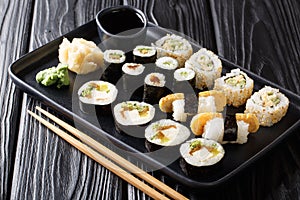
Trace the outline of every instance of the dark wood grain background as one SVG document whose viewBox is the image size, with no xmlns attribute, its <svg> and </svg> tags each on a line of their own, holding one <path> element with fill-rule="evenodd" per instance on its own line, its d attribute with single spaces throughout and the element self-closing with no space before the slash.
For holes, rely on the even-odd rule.
<svg viewBox="0 0 300 200">
<path fill-rule="evenodd" d="M 185 0 L 89 0 L 5 0 L 0 2 L 0 79 L 1 83 L 0 98 L 1 127 L 0 138 L 0 199 L 135 199 L 149 199 L 146 195 L 117 177 L 81 153 L 38 123 L 26 114 L 27 109 L 32 110 L 39 102 L 17 89 L 10 79 L 8 73 L 8 66 L 22 55 L 39 47 L 93 19 L 100 9 L 114 5 L 128 4 L 139 8 L 145 12 L 149 20 L 163 27 L 179 31 L 189 36 L 195 40 L 202 46 L 239 65 L 300 95 L 300 1 L 296 0 Z M 156 171 L 154 175 L 191 199 L 300 199 L 300 138 L 298 129 L 285 141 L 261 159 L 253 166 L 246 169 L 227 184 L 211 191 L 201 190 L 195 191 L 177 184 L 170 178 Z"/>
</svg>

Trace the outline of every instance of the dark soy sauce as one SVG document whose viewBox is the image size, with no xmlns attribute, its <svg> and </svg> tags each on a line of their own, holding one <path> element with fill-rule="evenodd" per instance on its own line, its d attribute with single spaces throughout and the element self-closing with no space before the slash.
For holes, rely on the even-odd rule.
<svg viewBox="0 0 300 200">
<path fill-rule="evenodd" d="M 139 32 L 144 26 L 144 21 L 142 16 L 138 13 L 133 10 L 129 10 L 121 9 L 119 10 L 115 10 L 111 12 L 107 13 L 103 13 L 103 15 L 99 16 L 99 20 L 103 28 L 103 29 L 112 34 L 118 34 L 125 31 L 135 29 L 132 31 L 137 32 Z M 132 34 L 132 32 L 128 33 L 126 34 Z"/>
</svg>

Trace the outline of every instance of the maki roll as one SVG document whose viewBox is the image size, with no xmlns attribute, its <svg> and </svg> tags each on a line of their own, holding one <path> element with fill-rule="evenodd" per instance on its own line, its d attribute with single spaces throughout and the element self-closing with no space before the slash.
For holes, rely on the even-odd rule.
<svg viewBox="0 0 300 200">
<path fill-rule="evenodd" d="M 98 108 L 102 111 L 104 111 L 101 113 L 110 113 L 111 109 L 111 103 L 114 102 L 117 96 L 118 92 L 117 88 L 112 84 L 108 82 L 102 81 L 89 81 L 81 86 L 78 91 L 80 109 L 84 112 L 89 113 L 97 106 L 96 108 Z"/>
<path fill-rule="evenodd" d="M 183 143 L 180 147 L 180 153 L 182 157 L 180 164 L 181 168 L 182 168 L 183 172 L 189 176 L 193 176 L 198 177 L 202 175 L 208 175 L 215 172 L 214 171 L 217 167 L 217 166 L 225 155 L 225 151 L 221 144 L 213 140 L 206 139 L 202 138 L 196 138 Z"/>
<path fill-rule="evenodd" d="M 180 124 L 169 119 L 163 119 L 150 124 L 145 130 L 146 146 L 149 151 L 156 150 L 162 147 L 166 147 L 175 146 L 180 144 L 184 142 L 189 138 L 190 134 L 190 132 L 188 128 L 183 125 Z"/>
<path fill-rule="evenodd" d="M 133 51 L 133 60 L 134 62 L 143 64 L 150 63 L 154 63 L 156 59 L 156 51 L 155 47 L 140 45 L 138 46 L 136 46 Z"/>
<path fill-rule="evenodd" d="M 252 113 L 256 115 L 258 119 L 261 126 L 271 126 L 276 123 L 280 121 L 285 115 L 288 109 L 289 103 L 289 99 L 277 89 L 273 88 L 269 86 L 265 86 L 265 87 L 256 92 L 252 95 L 250 99 L 247 100 L 246 106 L 245 113 Z"/>
<path fill-rule="evenodd" d="M 155 64 L 156 66 L 155 70 L 156 72 L 161 73 L 165 75 L 166 82 L 170 88 L 173 81 L 173 75 L 174 71 L 178 66 L 178 64 L 177 60 L 171 57 L 165 56 L 166 57 L 161 57 L 156 60 Z"/>
<path fill-rule="evenodd" d="M 116 84 L 121 77 L 122 75 L 122 67 L 126 59 L 125 52 L 124 52 L 120 50 L 106 50 L 104 53 L 104 60 L 106 65 L 108 66 L 104 72 L 102 76 L 102 80 L 103 80 Z"/>
<path fill-rule="evenodd" d="M 151 73 L 147 75 L 144 80 L 144 86 L 143 101 L 149 103 L 153 105 L 158 103 L 161 97 L 165 96 L 166 94 L 167 89 L 165 87 L 166 82 L 165 79 L 165 75 L 160 73 Z"/>
<path fill-rule="evenodd" d="M 172 57 L 176 59 L 178 61 L 179 67 L 183 67 L 186 60 L 192 55 L 193 51 L 191 44 L 187 40 L 180 36 L 172 34 L 173 35 L 168 34 L 167 35 L 163 37 L 158 40 L 153 44 L 156 48 L 157 50 L 157 56 L 158 58 L 166 56 Z"/>
<path fill-rule="evenodd" d="M 195 73 L 193 70 L 185 68 L 181 68 L 174 71 L 173 92 L 185 92 L 189 89 L 187 88 L 191 88 L 190 91 L 191 93 L 194 92 L 195 86 Z"/>
<path fill-rule="evenodd" d="M 222 77 L 215 80 L 214 90 L 220 90 L 224 92 L 226 96 L 227 100 L 227 104 L 236 107 L 238 107 L 246 103 L 247 99 L 251 96 L 253 89 L 254 85 L 254 81 L 250 78 L 249 79 L 248 75 L 237 68 L 238 69 L 232 69 L 230 73 L 226 73 L 226 75 Z"/>
<path fill-rule="evenodd" d="M 225 106 L 226 106 L 226 98 L 225 94 L 221 91 L 213 90 L 208 91 L 200 92 L 198 95 L 198 113 L 209 112 L 221 112 L 223 111 Z"/>
<path fill-rule="evenodd" d="M 123 83 L 123 88 L 125 92 L 131 92 L 138 86 L 143 84 L 143 79 L 141 75 L 144 71 L 145 68 L 146 67 L 141 64 L 133 63 L 126 63 L 122 66 L 123 76 L 122 75 Z"/>
<path fill-rule="evenodd" d="M 221 76 L 222 68 L 222 64 L 220 59 L 213 52 L 208 50 L 205 48 L 201 48 L 198 52 L 194 53 L 186 62 L 185 64 L 185 68 L 191 69 L 195 71 L 196 75 L 196 88 L 201 89 L 199 90 L 208 89 L 212 89 L 214 85 L 214 81 Z"/>
<path fill-rule="evenodd" d="M 130 135 L 138 134 L 142 134 L 141 133 L 138 129 L 137 125 L 144 125 L 151 121 L 153 118 L 155 114 L 155 108 L 151 105 L 144 102 L 132 101 L 125 101 L 115 105 L 114 110 L 114 116 L 116 123 L 117 127 L 116 127 L 119 132 L 123 132 Z M 137 137 L 141 137 L 141 135 L 137 135 Z"/>
</svg>

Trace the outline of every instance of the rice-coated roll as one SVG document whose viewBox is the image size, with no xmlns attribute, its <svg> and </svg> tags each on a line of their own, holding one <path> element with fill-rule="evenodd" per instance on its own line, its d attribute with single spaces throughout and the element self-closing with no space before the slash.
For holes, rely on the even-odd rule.
<svg viewBox="0 0 300 200">
<path fill-rule="evenodd" d="M 215 80 L 214 90 L 220 90 L 224 92 L 226 96 L 227 100 L 227 104 L 236 107 L 238 107 L 246 103 L 247 99 L 252 95 L 253 88 L 254 86 L 254 82 L 251 78 L 250 79 L 246 73 L 237 68 L 238 69 L 232 69 L 230 73 L 226 73 L 226 75 L 219 78 Z"/>
<path fill-rule="evenodd" d="M 183 159 L 190 165 L 198 167 L 211 166 L 216 164 L 217 163 L 224 157 L 225 153 L 224 149 L 221 144 L 213 140 L 206 139 L 202 138 L 196 138 L 183 143 L 180 147 L 180 152 Z"/>
<path fill-rule="evenodd" d="M 190 132 L 188 128 L 183 125 L 173 121 L 174 120 L 166 119 L 162 119 L 151 124 L 146 128 L 145 133 L 145 138 L 150 142 L 160 146 L 173 146 L 178 145 L 184 142 L 189 138 L 190 134 Z"/>
<path fill-rule="evenodd" d="M 172 34 L 173 35 L 168 34 L 167 35 L 163 37 L 158 40 L 153 44 L 156 48 L 157 50 L 157 56 L 158 58 L 166 56 L 169 56 L 174 58 L 178 61 L 179 67 L 183 67 L 186 60 L 192 55 L 193 51 L 192 47 L 188 40 L 187 40 L 180 36 Z"/>
<path fill-rule="evenodd" d="M 149 122 L 153 119 L 155 112 L 155 108 L 151 105 L 144 102 L 132 101 L 126 101 L 115 105 L 114 110 L 114 116 L 116 121 L 120 124 L 124 126 L 139 125 L 145 124 Z"/>
<path fill-rule="evenodd" d="M 89 105 L 95 105 L 104 106 L 109 105 L 113 102 L 114 102 L 117 96 L 118 92 L 117 88 L 112 84 L 108 82 L 102 81 L 89 81 L 81 86 L 78 91 L 79 101 L 80 99 L 80 106 L 83 112 L 89 112 L 89 109 L 91 109 Z"/>
<path fill-rule="evenodd" d="M 213 90 L 208 91 L 200 92 L 198 95 L 198 113 L 209 112 L 221 112 L 223 111 L 227 101 L 226 98 L 225 94 L 221 91 Z"/>
<path fill-rule="evenodd" d="M 125 60 L 126 59 L 125 52 L 121 50 L 106 50 L 104 53 L 104 60 L 108 63 L 123 63 Z"/>
<path fill-rule="evenodd" d="M 133 56 L 134 62 L 140 63 L 143 64 L 150 63 L 154 63 L 156 59 L 156 51 L 155 47 L 142 45 L 139 45 L 135 47 L 133 51 Z"/>
<path fill-rule="evenodd" d="M 102 81 L 90 81 L 82 85 L 78 91 L 79 99 L 82 102 L 86 104 L 101 105 L 105 105 L 110 104 L 116 99 L 118 92 L 117 88 L 112 84 L 108 82 Z"/>
<path fill-rule="evenodd" d="M 214 81 L 221 76 L 222 69 L 222 65 L 221 61 L 216 54 L 215 55 L 212 51 L 205 49 L 207 48 L 201 48 L 198 52 L 194 53 L 186 62 L 185 64 L 185 68 L 188 68 L 194 70 L 196 74 L 196 88 L 200 89 L 200 90 L 208 88 L 208 89 L 212 89 L 214 85 Z"/>
<path fill-rule="evenodd" d="M 280 121 L 285 115 L 288 109 L 289 105 L 289 100 L 284 94 L 279 91 L 279 89 L 273 88 L 269 86 L 265 86 L 265 87 L 256 92 L 252 95 L 250 99 L 247 100 L 246 106 L 245 113 L 252 113 L 256 115 L 258 119 L 261 126 L 271 126 L 276 123 Z"/>
</svg>

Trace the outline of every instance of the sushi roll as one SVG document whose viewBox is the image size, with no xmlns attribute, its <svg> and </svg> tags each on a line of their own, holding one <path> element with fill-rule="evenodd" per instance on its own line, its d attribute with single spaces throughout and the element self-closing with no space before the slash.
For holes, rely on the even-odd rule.
<svg viewBox="0 0 300 200">
<path fill-rule="evenodd" d="M 171 57 L 165 56 L 166 57 L 161 57 L 156 60 L 155 65 L 156 66 L 155 70 L 157 73 L 161 73 L 165 75 L 165 76 L 167 87 L 171 88 L 172 86 L 173 78 L 173 74 L 175 70 L 178 66 L 178 64 L 177 60 Z"/>
<path fill-rule="evenodd" d="M 215 80 L 214 90 L 220 90 L 224 92 L 226 96 L 227 100 L 227 104 L 236 107 L 238 107 L 246 103 L 247 99 L 252 95 L 253 88 L 254 86 L 254 82 L 250 77 L 249 79 L 248 75 L 237 68 L 238 69 L 232 69 L 230 73 L 226 73 L 226 75 Z"/>
<path fill-rule="evenodd" d="M 163 119 L 150 124 L 145 130 L 145 137 L 147 141 L 146 146 L 149 151 L 152 151 L 152 148 L 156 150 L 162 147 L 166 147 L 175 146 L 180 144 L 184 142 L 189 138 L 190 134 L 190 132 L 188 128 L 183 125 L 173 121 L 174 120 L 167 119 Z"/>
<path fill-rule="evenodd" d="M 144 80 L 144 86 L 143 101 L 149 103 L 153 105 L 156 104 L 158 104 L 160 99 L 164 96 L 166 95 L 167 89 L 165 86 L 166 82 L 165 79 L 165 75 L 160 73 L 151 73 L 147 75 Z"/>
<path fill-rule="evenodd" d="M 122 75 L 123 82 L 123 88 L 125 92 L 129 92 L 130 93 L 138 86 L 143 85 L 143 77 L 140 75 L 144 72 L 145 66 L 141 64 L 133 63 L 126 63 L 122 66 L 123 76 Z"/>
<path fill-rule="evenodd" d="M 126 58 L 125 52 L 124 52 L 120 50 L 106 50 L 104 53 L 104 60 L 107 67 L 102 76 L 102 80 L 110 82 L 114 84 L 116 84 L 121 77 L 122 75 L 122 67 L 125 62 Z"/>
<path fill-rule="evenodd" d="M 252 113 L 256 115 L 258 119 L 261 126 L 271 126 L 276 123 L 280 121 L 285 115 L 288 109 L 289 105 L 289 99 L 277 89 L 269 86 L 265 86 L 265 87 L 256 92 L 252 95 L 250 99 L 247 100 L 246 106 L 245 113 Z"/>
<path fill-rule="evenodd" d="M 110 114 L 111 108 L 111 103 L 114 102 L 117 96 L 118 92 L 117 88 L 112 84 L 108 82 L 102 81 L 89 81 L 81 86 L 78 91 L 80 109 L 84 112 L 89 113 L 97 106 L 96 108 L 98 108 L 104 112 L 101 113 L 107 113 L 108 110 Z"/>
<path fill-rule="evenodd" d="M 174 71 L 173 92 L 188 92 L 193 93 L 195 88 L 195 73 L 193 70 L 185 68 L 181 68 Z M 186 91 L 189 90 L 191 91 Z"/>
<path fill-rule="evenodd" d="M 153 46 L 155 46 L 157 50 L 157 58 L 167 56 L 175 58 L 178 62 L 178 67 L 183 67 L 186 60 L 192 55 L 193 51 L 192 47 L 188 40 L 187 40 L 180 36 L 172 34 L 173 35 L 168 34 L 167 35 L 161 38 L 154 43 Z"/>
<path fill-rule="evenodd" d="M 119 132 L 121 132 L 137 137 L 142 137 L 141 133 L 138 128 L 137 125 L 145 125 L 150 122 L 153 118 L 155 114 L 155 108 L 151 105 L 144 102 L 132 101 L 126 101 L 118 104 L 114 106 L 114 112 L 113 110 L 115 120 L 116 122 L 116 127 Z M 133 135 L 135 134 L 140 134 L 138 135 Z"/>
<path fill-rule="evenodd" d="M 196 113 L 196 107 L 195 109 L 193 105 L 195 105 L 196 99 L 197 98 L 191 98 L 194 96 L 188 96 L 190 95 L 185 96 L 184 93 L 173 93 L 175 94 L 170 94 L 160 99 L 159 103 L 159 107 L 162 112 L 168 113 L 172 113 L 172 116 L 175 121 L 184 122 L 186 122 L 188 117 Z"/>
<path fill-rule="evenodd" d="M 150 46 L 138 45 L 140 46 L 136 46 L 133 51 L 133 60 L 134 62 L 143 64 L 150 63 L 154 63 L 156 59 L 156 51 L 155 47 Z"/>
<path fill-rule="evenodd" d="M 200 92 L 198 95 L 198 113 L 209 112 L 221 112 L 223 111 L 225 106 L 226 106 L 226 98 L 225 94 L 221 91 L 213 90 L 208 91 Z"/>
<path fill-rule="evenodd" d="M 194 53 L 186 62 L 185 64 L 185 68 L 191 69 L 195 71 L 196 75 L 196 88 L 201 89 L 199 90 L 208 89 L 212 89 L 214 85 L 214 81 L 221 76 L 222 68 L 222 64 L 220 59 L 213 52 L 208 50 L 205 48 L 201 48 L 198 52 Z"/>
<path fill-rule="evenodd" d="M 225 154 L 225 151 L 221 144 L 213 140 L 206 139 L 202 138 L 196 138 L 183 143 L 180 147 L 180 153 L 182 157 L 180 165 L 184 173 L 189 176 L 193 176 L 198 177 L 202 175 L 209 175 L 214 173 L 221 161 Z"/>
</svg>

